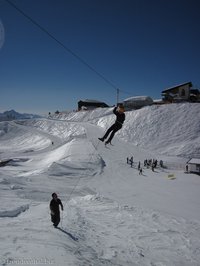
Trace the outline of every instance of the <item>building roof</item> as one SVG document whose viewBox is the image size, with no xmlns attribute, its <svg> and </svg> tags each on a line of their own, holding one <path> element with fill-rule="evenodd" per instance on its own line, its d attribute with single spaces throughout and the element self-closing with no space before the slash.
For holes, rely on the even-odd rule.
<svg viewBox="0 0 200 266">
<path fill-rule="evenodd" d="M 78 107 L 79 111 L 82 107 L 86 107 L 92 109 L 90 108 L 104 107 L 108 107 L 108 105 L 106 103 L 99 101 L 91 99 L 86 99 L 84 100 L 80 100 L 78 103 Z"/>
<path fill-rule="evenodd" d="M 80 102 L 84 102 L 93 103 L 102 103 L 102 101 L 100 101 L 92 99 L 83 99 L 85 100 L 80 100 Z"/>
<path fill-rule="evenodd" d="M 168 92 L 173 91 L 173 90 L 186 85 L 189 85 L 189 87 L 192 87 L 192 82 L 188 82 L 186 83 L 180 84 L 173 87 L 171 87 L 162 91 L 162 93 L 164 93 Z"/>
<path fill-rule="evenodd" d="M 124 100 L 124 102 L 131 101 L 152 101 L 153 102 L 152 98 L 148 96 L 134 96 L 129 98 L 128 98 Z"/>
<path fill-rule="evenodd" d="M 79 103 L 87 103 L 94 104 L 92 103 L 97 104 L 106 104 L 103 102 L 98 100 L 92 99 L 85 99 L 83 100 L 79 100 Z"/>
<path fill-rule="evenodd" d="M 189 164 L 199 164 L 200 166 L 200 159 L 196 158 L 193 158 L 189 160 L 188 163 Z"/>
</svg>

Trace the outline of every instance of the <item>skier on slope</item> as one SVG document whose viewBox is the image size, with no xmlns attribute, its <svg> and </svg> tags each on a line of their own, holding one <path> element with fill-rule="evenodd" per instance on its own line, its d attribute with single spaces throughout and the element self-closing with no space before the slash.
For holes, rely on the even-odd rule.
<svg viewBox="0 0 200 266">
<path fill-rule="evenodd" d="M 111 141 L 113 138 L 116 132 L 122 128 L 123 123 L 125 119 L 125 112 L 124 114 L 125 110 L 123 104 L 118 105 L 120 106 L 114 108 L 113 111 L 113 112 L 116 116 L 116 120 L 114 124 L 107 130 L 105 134 L 102 138 L 97 138 L 101 141 L 104 142 L 104 141 L 108 136 L 110 133 L 110 136 L 106 142 L 104 143 L 106 144 L 111 143 Z"/>
<path fill-rule="evenodd" d="M 60 199 L 58 198 L 56 193 L 55 192 L 52 194 L 52 198 L 53 198 L 50 203 L 51 219 L 51 220 L 53 223 L 54 227 L 57 227 L 60 221 L 60 213 L 59 204 L 61 207 L 62 212 L 63 210 L 63 205 Z"/>
</svg>

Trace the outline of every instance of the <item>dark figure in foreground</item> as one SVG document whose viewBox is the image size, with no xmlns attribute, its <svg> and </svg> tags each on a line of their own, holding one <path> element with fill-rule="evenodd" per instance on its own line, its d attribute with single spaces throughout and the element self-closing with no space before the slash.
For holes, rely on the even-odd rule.
<svg viewBox="0 0 200 266">
<path fill-rule="evenodd" d="M 51 200 L 50 205 L 51 216 L 51 220 L 53 223 L 54 227 L 57 227 L 60 221 L 60 213 L 59 204 L 61 207 L 62 212 L 63 210 L 63 205 L 60 199 L 58 198 L 56 193 L 53 193 L 52 196 L 53 199 Z"/>
<path fill-rule="evenodd" d="M 114 108 L 113 111 L 113 112 L 116 116 L 116 120 L 114 124 L 106 131 L 105 135 L 101 138 L 98 139 L 103 142 L 104 142 L 105 138 L 106 140 L 107 138 L 110 133 L 110 136 L 106 142 L 104 143 L 106 144 L 111 143 L 111 141 L 113 138 L 116 132 L 122 128 L 123 123 L 125 119 L 125 112 L 124 107 L 122 104 L 120 105 L 119 106 Z"/>
</svg>

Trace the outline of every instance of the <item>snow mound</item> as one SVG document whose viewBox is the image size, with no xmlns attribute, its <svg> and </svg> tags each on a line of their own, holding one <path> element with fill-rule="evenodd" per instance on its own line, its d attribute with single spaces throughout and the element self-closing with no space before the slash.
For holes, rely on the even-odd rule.
<svg viewBox="0 0 200 266">
<path fill-rule="evenodd" d="M 23 128 L 19 126 L 14 122 L 0 122 L 0 132 L 1 150 L 5 152 L 12 151 L 12 152 L 17 151 L 15 152 L 30 150 L 39 150 L 43 149 L 47 147 L 51 144 L 51 140 L 49 138 L 45 137 L 40 134 L 34 134 L 30 131 L 23 127 Z"/>
<path fill-rule="evenodd" d="M 27 126 L 35 127 L 35 128 L 40 130 L 41 131 L 57 137 L 63 140 L 69 140 L 70 138 L 77 137 L 84 137 L 85 135 L 85 129 L 79 124 L 62 121 L 50 120 L 49 118 L 48 120 L 44 119 L 38 119 L 36 120 L 31 120 L 23 121 L 23 124 Z M 64 115 L 63 119 L 65 117 Z"/>
<path fill-rule="evenodd" d="M 23 206 L 17 207 L 15 208 L 10 210 L 6 210 L 0 211 L 0 217 L 15 217 L 19 216 L 22 212 L 24 212 L 29 209 L 29 205 L 27 204 L 25 205 L 21 205 Z"/>
<path fill-rule="evenodd" d="M 42 159 L 40 156 L 34 158 L 30 160 L 28 170 L 21 173 L 21 176 L 39 175 L 47 170 L 49 175 L 58 176 L 75 176 L 79 175 L 84 176 L 91 176 L 101 172 L 105 164 L 102 158 L 97 152 L 91 142 L 85 139 L 76 138 L 61 146 L 54 149 L 43 154 Z"/>
<path fill-rule="evenodd" d="M 62 160 L 60 160 L 55 163 L 50 167 L 48 171 L 50 175 L 55 175 L 60 176 L 58 175 L 75 176 L 79 175 L 82 176 L 91 176 L 102 172 L 102 170 L 105 165 L 104 161 L 103 160 L 99 155 L 92 144 L 92 143 L 84 139 L 73 139 L 73 140 L 65 145 L 65 156 L 63 156 Z"/>
</svg>

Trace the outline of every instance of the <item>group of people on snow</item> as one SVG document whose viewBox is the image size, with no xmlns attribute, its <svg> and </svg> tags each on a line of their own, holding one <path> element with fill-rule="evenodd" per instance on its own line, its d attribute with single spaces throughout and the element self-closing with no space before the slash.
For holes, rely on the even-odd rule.
<svg viewBox="0 0 200 266">
<path fill-rule="evenodd" d="M 133 157 L 132 155 L 130 159 L 128 156 L 126 161 L 128 162 L 126 163 L 131 165 L 131 168 L 133 168 L 134 160 L 133 162 Z M 141 175 L 143 170 L 142 169 L 140 161 L 139 160 L 137 168 L 139 172 L 140 176 Z"/>
<path fill-rule="evenodd" d="M 157 159 L 145 159 L 144 162 L 144 167 L 145 165 L 148 169 L 150 166 L 153 172 L 156 167 L 157 167 L 158 161 Z"/>
<path fill-rule="evenodd" d="M 152 170 L 153 172 L 154 170 L 158 165 L 158 160 L 156 159 L 145 159 L 143 165 L 143 166 L 147 168 L 151 168 Z M 134 164 L 133 157 L 132 155 L 130 158 L 128 156 L 126 160 L 127 164 L 130 164 L 131 165 L 131 169 L 132 168 Z M 142 174 L 143 172 L 142 166 L 140 160 L 137 165 L 137 168 L 139 172 L 139 174 Z M 163 162 L 161 159 L 159 163 L 160 167 L 163 167 Z"/>
</svg>

